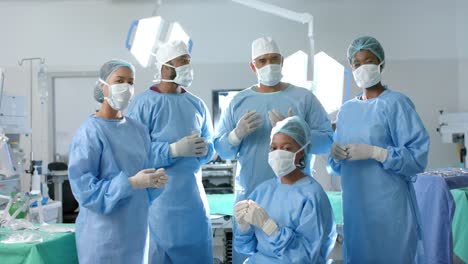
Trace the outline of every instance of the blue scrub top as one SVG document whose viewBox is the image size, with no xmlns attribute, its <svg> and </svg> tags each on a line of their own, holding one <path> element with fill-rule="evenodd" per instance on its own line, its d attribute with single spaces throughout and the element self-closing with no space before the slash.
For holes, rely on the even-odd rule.
<svg viewBox="0 0 468 264">
<path fill-rule="evenodd" d="M 326 263 L 327 257 L 334 247 L 336 236 L 335 223 L 331 206 L 327 196 L 318 182 L 310 176 L 307 176 L 291 185 L 283 184 L 276 178 L 268 180 L 256 188 L 249 198 L 261 206 L 278 226 L 278 231 L 270 236 L 265 233 L 260 228 L 253 226 L 247 231 L 235 230 L 235 236 L 234 245 L 235 249 L 242 253 L 250 255 L 246 263 L 301 263 L 305 264 L 312 263 Z"/>
<path fill-rule="evenodd" d="M 338 114 L 334 139 L 338 144 L 367 144 L 384 148 L 388 151 L 387 159 L 382 163 L 372 159 L 366 160 L 350 161 L 344 160 L 338 162 L 329 157 L 329 163 L 335 174 L 341 175 L 343 206 L 344 234 L 344 243 L 343 252 L 345 263 L 414 263 L 416 254 L 420 252 L 417 246 L 422 246 L 420 228 L 418 219 L 419 215 L 413 184 L 417 173 L 424 171 L 427 161 L 429 146 L 429 136 L 410 99 L 401 93 L 387 89 L 379 96 L 373 99 L 363 100 L 357 97 L 343 104 Z"/>
<path fill-rule="evenodd" d="M 208 203 L 201 179 L 201 166 L 211 160 L 214 153 L 212 123 L 210 114 L 204 102 L 199 98 L 189 92 L 171 94 L 158 92 L 156 86 L 135 97 L 129 107 L 129 116 L 133 117 L 142 123 L 148 128 L 151 140 L 150 164 L 157 168 L 164 167 L 169 179 L 162 194 L 152 202 L 149 214 L 150 240 L 149 263 L 212 263 L 213 259 L 212 248 L 212 237 Z M 193 130 L 208 142 L 208 153 L 202 157 L 171 157 L 169 145 L 187 136 L 191 135 Z"/>
<path fill-rule="evenodd" d="M 245 200 L 255 188 L 264 181 L 271 179 L 275 175 L 268 163 L 268 156 L 270 140 L 270 135 L 272 127 L 267 113 L 275 109 L 287 116 L 289 108 L 292 108 L 294 114 L 304 119 L 311 129 L 310 131 L 311 145 L 308 160 L 313 162 L 312 154 L 322 154 L 328 152 L 331 145 L 333 132 L 326 112 L 316 97 L 307 89 L 291 85 L 281 91 L 270 93 L 261 93 L 257 92 L 255 86 L 246 89 L 238 93 L 230 103 L 227 109 L 223 112 L 214 141 L 215 148 L 218 154 L 224 159 L 237 159 L 240 165 L 240 169 L 235 181 L 236 197 L 236 201 Z M 263 122 L 260 127 L 251 134 L 245 137 L 239 145 L 233 146 L 229 143 L 228 138 L 230 132 L 235 129 L 237 122 L 250 110 L 254 110 L 260 114 Z M 311 167 L 309 163 L 305 171 L 310 171 Z"/>
<path fill-rule="evenodd" d="M 82 124 L 75 134 L 70 148 L 69 165 L 69 179 L 73 193 L 80 206 L 80 211 L 76 223 L 76 238 L 78 255 L 80 263 L 142 263 L 147 230 L 147 222 L 149 203 L 148 193 L 145 189 L 133 190 L 128 179 L 141 170 L 148 168 L 146 163 L 149 152 L 149 138 L 147 130 L 144 126 L 130 118 L 126 117 L 120 120 L 113 120 L 105 119 L 92 115 Z"/>
</svg>

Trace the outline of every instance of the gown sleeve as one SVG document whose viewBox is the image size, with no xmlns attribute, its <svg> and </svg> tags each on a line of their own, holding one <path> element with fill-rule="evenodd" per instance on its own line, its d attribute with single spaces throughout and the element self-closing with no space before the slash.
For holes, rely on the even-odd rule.
<svg viewBox="0 0 468 264">
<path fill-rule="evenodd" d="M 132 195 L 133 190 L 126 174 L 122 170 L 119 174 L 106 177 L 102 177 L 99 170 L 101 157 L 103 153 L 102 149 L 102 145 L 99 139 L 99 134 L 87 133 L 85 129 L 80 129 L 75 136 L 70 148 L 69 169 L 69 179 L 73 193 L 80 205 L 94 212 L 101 214 L 109 214 L 121 204 L 124 200 Z"/>
</svg>

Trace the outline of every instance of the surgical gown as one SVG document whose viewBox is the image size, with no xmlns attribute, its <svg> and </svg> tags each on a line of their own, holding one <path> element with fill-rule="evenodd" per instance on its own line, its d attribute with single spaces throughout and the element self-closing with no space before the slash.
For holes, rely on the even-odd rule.
<svg viewBox="0 0 468 264">
<path fill-rule="evenodd" d="M 334 246 L 336 238 L 335 224 L 332 209 L 327 196 L 320 185 L 311 176 L 307 176 L 290 185 L 280 183 L 277 178 L 268 180 L 257 187 L 248 198 L 259 204 L 277 224 L 279 230 L 270 236 L 257 227 L 253 226 L 246 232 L 236 229 L 234 247 L 240 252 L 251 255 L 245 263 L 273 263 L 284 264 L 288 263 L 307 264 L 312 263 L 317 264 L 326 263 L 327 258 Z"/>
<path fill-rule="evenodd" d="M 268 163 L 268 157 L 270 141 L 270 134 L 272 127 L 268 116 L 268 112 L 275 109 L 279 111 L 286 117 L 290 107 L 294 114 L 301 117 L 305 120 L 311 129 L 311 141 L 314 142 L 311 146 L 311 154 L 322 154 L 328 152 L 332 142 L 333 131 L 326 112 L 318 100 L 311 92 L 304 88 L 290 85 L 282 91 L 270 93 L 260 93 L 255 91 L 255 86 L 251 87 L 240 92 L 235 96 L 227 108 L 223 113 L 221 121 L 218 125 L 214 143 L 217 153 L 224 159 L 237 159 L 240 164 L 240 171 L 235 180 L 236 201 L 245 200 L 256 187 L 261 183 L 276 176 L 275 175 Z M 245 137 L 239 145 L 233 146 L 229 143 L 228 138 L 230 132 L 235 129 L 237 123 L 245 113 L 250 110 L 254 110 L 261 115 L 263 122 L 260 127 L 251 134 Z M 311 170 L 309 165 L 306 171 Z M 310 156 L 307 160 L 313 160 Z"/>
<path fill-rule="evenodd" d="M 108 263 L 142 263 L 147 232 L 147 222 L 149 203 L 148 193 L 145 189 L 133 190 L 128 178 L 145 168 L 149 150 L 149 138 L 147 130 L 144 126 L 130 118 L 115 120 L 104 119 L 93 115 L 88 118 L 77 131 L 74 137 L 70 148 L 69 163 L 69 179 L 73 193 L 80 206 L 80 211 L 76 223 L 76 239 L 79 262 L 83 264 Z"/>
<path fill-rule="evenodd" d="M 164 191 L 151 205 L 149 215 L 150 239 L 150 248 L 149 257 L 150 263 L 158 264 L 163 263 L 193 263 L 208 264 L 213 262 L 211 224 L 210 224 L 208 203 L 201 179 L 201 166 L 209 161 L 214 154 L 212 124 L 209 112 L 203 101 L 189 92 L 174 94 L 165 94 L 149 89 L 135 98 L 129 108 L 129 116 L 133 117 L 143 123 L 149 130 L 151 141 L 151 149 L 150 160 L 155 168 L 161 167 L 165 169 L 169 179 Z M 170 154 L 169 145 L 192 133 L 193 130 L 208 141 L 208 154 L 203 157 L 182 157 L 172 158 Z"/>
<path fill-rule="evenodd" d="M 338 144 L 367 144 L 384 148 L 388 151 L 388 158 L 382 163 L 372 159 L 366 160 L 336 162 L 329 156 L 329 163 L 336 174 L 341 175 L 344 225 L 344 241 L 343 252 L 345 263 L 414 263 L 416 254 L 422 253 L 418 248 L 421 244 L 420 235 L 419 214 L 414 192 L 413 184 L 416 174 L 423 171 L 427 163 L 429 144 L 429 137 L 410 99 L 400 93 L 387 89 L 376 98 L 365 100 L 355 98 L 345 103 L 341 108 L 338 114 L 334 139 Z"/>
</svg>

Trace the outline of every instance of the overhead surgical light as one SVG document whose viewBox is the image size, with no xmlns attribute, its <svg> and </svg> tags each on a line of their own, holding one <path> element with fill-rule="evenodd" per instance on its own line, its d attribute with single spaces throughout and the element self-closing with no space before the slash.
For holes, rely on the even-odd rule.
<svg viewBox="0 0 468 264">
<path fill-rule="evenodd" d="M 324 52 L 320 52 L 315 55 L 314 84 L 313 92 L 325 109 L 328 114 L 329 114 L 339 109 L 343 101 L 343 91 L 345 75 L 345 67 Z"/>
<path fill-rule="evenodd" d="M 282 72 L 283 76 L 282 81 L 301 87 L 309 88 L 321 102 L 327 113 L 331 113 L 339 109 L 342 104 L 343 100 L 344 87 L 346 87 L 346 97 L 349 97 L 349 86 L 344 83 L 346 71 L 343 65 L 342 65 L 324 52 L 317 53 L 314 57 L 315 64 L 314 71 L 314 81 L 307 81 L 308 59 L 308 54 L 302 51 L 297 51 L 297 52 L 285 58 L 284 60 Z"/>
<path fill-rule="evenodd" d="M 283 79 L 282 77 L 282 82 L 290 83 L 297 86 L 311 88 L 311 82 L 307 80 L 308 62 L 308 54 L 300 50 L 289 56 L 284 59 L 282 71 Z"/>
<path fill-rule="evenodd" d="M 185 31 L 184 31 L 182 27 L 178 22 L 174 22 L 171 26 L 172 26 L 170 30 L 169 31 L 169 35 L 167 41 L 168 42 L 170 42 L 176 40 L 180 40 L 187 44 L 190 53 L 193 45 L 192 41 Z"/>
<path fill-rule="evenodd" d="M 163 23 L 163 19 L 160 17 L 152 17 L 150 18 L 142 19 L 134 21 L 131 26 L 127 36 L 126 47 L 136 59 L 143 67 L 147 67 L 151 58 L 151 54 L 155 48 L 156 44 L 161 41 L 161 34 Z M 133 39 L 133 43 L 130 45 L 130 40 L 131 34 L 135 28 L 136 26 L 136 31 Z"/>
<path fill-rule="evenodd" d="M 177 40 L 181 40 L 185 42 L 191 51 L 193 43 L 188 34 L 184 30 L 180 24 L 176 22 L 172 23 L 166 22 L 161 16 L 157 16 L 136 20 L 132 23 L 128 32 L 126 40 L 126 47 L 136 59 L 141 66 L 146 68 L 154 62 L 154 55 L 158 47 L 170 41 Z"/>
</svg>

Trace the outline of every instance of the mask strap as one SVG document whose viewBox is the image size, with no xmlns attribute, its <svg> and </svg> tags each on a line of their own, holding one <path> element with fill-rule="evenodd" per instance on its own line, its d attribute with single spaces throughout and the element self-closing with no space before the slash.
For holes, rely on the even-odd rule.
<svg viewBox="0 0 468 264">
<path fill-rule="evenodd" d="M 382 73 L 383 71 L 382 65 L 383 65 L 385 61 L 383 61 L 378 65 L 379 69 L 379 72 Z"/>
<path fill-rule="evenodd" d="M 175 83 L 174 80 L 172 80 L 157 78 L 159 79 L 153 79 L 154 84 L 155 83 L 164 82 L 170 82 Z"/>
<path fill-rule="evenodd" d="M 308 142 L 305 144 L 297 151 L 294 153 L 296 154 L 307 147 L 307 145 L 311 142 Z"/>
<path fill-rule="evenodd" d="M 104 91 L 102 87 L 100 85 L 99 88 L 100 88 L 103 95 L 103 103 L 104 101 L 108 101 L 108 102 L 109 104 L 109 99 L 108 97 L 104 95 Z M 98 81 L 103 84 L 109 87 L 110 90 L 110 85 L 106 82 L 100 78 L 99 79 Z"/>
<path fill-rule="evenodd" d="M 109 87 L 111 86 L 108 84 L 108 83 L 101 79 L 99 79 L 99 83 L 100 82 L 105 85 Z"/>
<path fill-rule="evenodd" d="M 299 164 L 293 164 L 297 167 L 296 168 L 302 169 L 306 168 L 305 167 L 306 154 L 304 152 L 304 155 L 300 161 Z M 308 142 L 302 146 L 299 150 L 295 152 L 294 157 L 296 158 L 297 153 L 306 148 L 307 146 L 310 142 Z M 303 161 L 305 162 L 302 162 Z"/>
<path fill-rule="evenodd" d="M 158 80 L 162 82 L 170 82 L 175 83 L 174 80 L 162 79 Z"/>
<path fill-rule="evenodd" d="M 111 91 L 110 92 L 110 87 L 111 87 L 108 83 L 101 79 L 99 79 L 99 83 L 100 82 L 105 85 L 109 87 L 109 95 Z M 103 93 L 103 100 L 109 102 L 107 103 L 111 103 L 108 101 L 111 99 L 107 96 L 104 96 L 104 92 L 102 87 L 101 89 Z"/>
<path fill-rule="evenodd" d="M 175 67 L 169 64 L 165 63 L 161 64 L 164 65 L 174 69 L 178 68 L 176 67 Z"/>
</svg>

